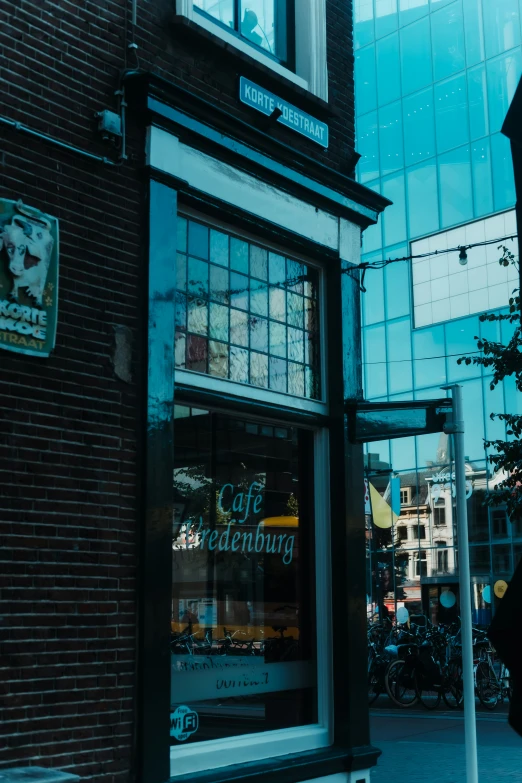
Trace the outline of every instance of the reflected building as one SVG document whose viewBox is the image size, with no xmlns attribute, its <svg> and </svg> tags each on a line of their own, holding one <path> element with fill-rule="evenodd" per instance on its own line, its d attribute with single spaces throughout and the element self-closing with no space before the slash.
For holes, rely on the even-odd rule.
<svg viewBox="0 0 522 783">
<path fill-rule="evenodd" d="M 491 390 L 491 369 L 457 363 L 457 358 L 477 351 L 476 337 L 509 341 L 511 325 L 479 321 L 481 313 L 507 311 L 509 297 L 517 285 L 518 271 L 498 265 L 500 243 L 519 256 L 516 236 L 515 195 L 509 140 L 499 132 L 522 71 L 520 0 L 451 0 L 355 0 L 356 118 L 359 181 L 393 201 L 380 222 L 364 233 L 363 261 L 421 256 L 366 273 L 362 315 L 366 400 L 436 399 L 444 395 L 439 386 L 456 382 L 463 384 L 466 456 L 472 492 L 468 501 L 475 620 L 487 622 L 494 608 L 481 597 L 484 585 L 490 585 L 489 597 L 494 601 L 494 583 L 509 578 L 522 553 L 521 531 L 509 522 L 503 509 L 489 510 L 482 505 L 483 494 L 497 481 L 488 462 L 483 439 L 506 438 L 504 422 L 490 419 L 490 413 L 522 413 L 522 402 L 511 379 Z M 366 458 L 369 473 L 383 494 L 390 476 L 400 476 L 402 503 L 390 549 L 394 551 L 395 579 L 404 578 L 404 595 L 415 580 L 421 588 L 422 611 L 435 615 L 441 592 L 457 582 L 458 554 L 451 490 L 437 477 L 447 473 L 451 485 L 452 461 L 438 434 L 371 444 Z M 502 238 L 501 242 L 469 248 L 465 264 L 453 249 Z"/>
</svg>

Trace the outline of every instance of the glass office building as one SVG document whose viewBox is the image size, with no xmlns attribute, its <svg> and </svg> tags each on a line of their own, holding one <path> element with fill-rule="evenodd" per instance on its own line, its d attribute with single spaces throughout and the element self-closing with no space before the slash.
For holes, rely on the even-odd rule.
<svg viewBox="0 0 522 783">
<path fill-rule="evenodd" d="M 364 232 L 363 260 L 371 261 L 440 251 L 437 255 L 396 263 L 366 273 L 363 300 L 363 325 L 366 399 L 373 400 L 435 399 L 445 395 L 440 385 L 462 382 L 465 412 L 471 559 L 475 621 L 486 623 L 522 552 L 522 532 L 509 522 L 503 509 L 488 510 L 482 503 L 485 491 L 499 480 L 488 463 L 483 439 L 505 438 L 504 423 L 490 419 L 490 413 L 522 413 L 522 402 L 511 379 L 491 390 L 489 370 L 456 362 L 458 357 L 477 351 L 475 336 L 509 340 L 510 326 L 478 321 L 480 313 L 504 309 L 519 277 L 515 269 L 499 267 L 497 245 L 471 248 L 464 266 L 458 252 L 444 253 L 446 249 L 516 234 L 515 195 L 509 141 L 499 132 L 522 71 L 521 7 L 518 0 L 355 0 L 355 69 L 359 181 L 394 201 L 378 224 Z M 451 444 L 443 434 L 371 444 L 368 448 L 368 590 L 370 614 L 380 603 L 393 610 L 404 603 L 411 611 L 428 613 L 432 620 L 448 619 L 458 611 L 458 549 L 456 539 Z M 517 239 L 502 241 L 518 256 Z"/>
</svg>

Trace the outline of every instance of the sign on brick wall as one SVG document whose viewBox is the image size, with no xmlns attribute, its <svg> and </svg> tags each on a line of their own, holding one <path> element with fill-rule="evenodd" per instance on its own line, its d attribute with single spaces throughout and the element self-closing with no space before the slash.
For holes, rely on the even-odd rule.
<svg viewBox="0 0 522 783">
<path fill-rule="evenodd" d="M 58 220 L 32 207 L 28 207 L 20 201 L 0 199 L 0 348 L 33 356 L 48 357 L 55 344 L 58 298 Z"/>
<path fill-rule="evenodd" d="M 329 141 L 328 126 L 315 118 L 260 86 L 241 76 L 239 98 L 241 102 L 266 115 L 270 116 L 277 110 L 277 122 L 299 133 L 323 147 L 327 148 Z"/>
</svg>

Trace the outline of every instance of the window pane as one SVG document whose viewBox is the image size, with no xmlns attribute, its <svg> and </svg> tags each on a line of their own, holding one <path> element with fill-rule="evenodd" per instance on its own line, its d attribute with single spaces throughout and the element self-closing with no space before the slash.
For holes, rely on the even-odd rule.
<svg viewBox="0 0 522 783">
<path fill-rule="evenodd" d="M 468 80 L 468 91 L 469 111 L 470 133 L 472 139 L 480 138 L 488 134 L 488 122 L 485 65 L 481 65 L 467 71 Z"/>
<path fill-rule="evenodd" d="M 487 74 L 490 132 L 494 133 L 500 131 L 510 104 L 516 90 L 522 69 L 522 55 L 519 48 L 487 62 L 486 66 Z"/>
<path fill-rule="evenodd" d="M 358 88 L 356 92 L 356 97 L 357 115 L 365 114 L 376 109 L 377 105 L 376 94 L 375 45 L 372 45 L 357 51 L 355 57 L 355 67 L 357 75 L 357 82 Z"/>
<path fill-rule="evenodd" d="M 366 293 L 362 293 L 363 309 L 363 323 L 367 325 L 379 322 L 384 321 L 384 276 L 383 269 L 373 269 L 367 272 L 365 280 Z M 368 261 L 372 259 L 364 256 L 363 260 Z"/>
<path fill-rule="evenodd" d="M 412 374 L 410 324 L 409 318 L 403 320 L 395 322 L 387 323 L 388 356 L 388 389 L 390 394 L 407 391 L 412 389 Z"/>
<path fill-rule="evenodd" d="M 463 0 L 464 25 L 465 33 L 466 59 L 468 67 L 484 60 L 484 42 L 482 18 L 482 4 L 481 0 Z"/>
<path fill-rule="evenodd" d="M 420 387 L 446 383 L 444 327 L 440 326 L 413 331 L 414 370 L 415 386 Z"/>
<path fill-rule="evenodd" d="M 365 183 L 379 176 L 379 140 L 377 122 L 377 111 L 360 117 L 356 120 L 357 131 L 357 150 L 361 156 L 357 164 L 357 169 L 358 179 L 361 183 Z"/>
<path fill-rule="evenodd" d="M 381 229 L 382 223 L 381 219 L 378 219 L 377 223 L 366 228 L 363 233 L 363 246 L 362 244 L 363 253 L 371 252 L 382 247 L 382 236 Z M 377 192 L 381 192 L 380 182 L 378 181 L 372 183 L 368 183 L 367 187 Z"/>
<path fill-rule="evenodd" d="M 410 310 L 410 300 L 409 263 L 407 261 L 390 264 L 385 268 L 386 290 L 386 309 L 387 317 L 390 319 L 409 314 Z M 406 248 L 404 247 L 399 250 L 391 254 L 391 257 L 402 257 L 407 255 Z"/>
<path fill-rule="evenodd" d="M 520 41 L 520 21 L 518 0 L 495 0 L 491 2 L 484 0 L 483 5 L 486 57 L 488 58 L 519 45 Z"/>
<path fill-rule="evenodd" d="M 232 29 L 235 27 L 234 18 L 234 0 L 194 0 L 194 6 L 208 14 L 219 21 L 223 24 Z"/>
<path fill-rule="evenodd" d="M 286 32 L 285 28 L 286 22 L 285 8 L 286 4 L 283 0 L 240 0 L 240 15 L 241 19 L 240 28 L 241 35 L 251 42 L 281 59 L 286 59 Z"/>
<path fill-rule="evenodd" d="M 397 5 L 397 0 L 375 0 L 375 34 L 377 38 L 382 37 L 397 29 L 398 22 Z"/>
<path fill-rule="evenodd" d="M 381 171 L 384 175 L 390 173 L 404 166 L 402 128 L 402 115 L 401 102 L 398 101 L 379 110 L 379 133 L 380 161 Z M 377 138 L 376 132 L 374 137 Z"/>
<path fill-rule="evenodd" d="M 472 188 L 471 181 L 470 148 L 467 146 L 439 156 L 439 171 L 441 194 L 442 225 L 445 227 L 470 220 L 473 216 Z"/>
<path fill-rule="evenodd" d="M 473 185 L 475 212 L 476 217 L 488 214 L 493 211 L 493 193 L 490 146 L 489 139 L 485 138 L 473 143 L 471 147 Z"/>
<path fill-rule="evenodd" d="M 490 413 L 500 414 L 504 413 L 504 396 L 502 384 L 498 384 L 492 391 L 490 388 L 490 379 L 484 379 L 483 383 L 484 395 L 484 400 L 486 412 L 485 423 L 487 440 L 493 440 L 497 439 L 506 440 L 506 426 L 504 422 L 496 418 L 492 420 L 490 417 Z M 505 411 L 510 413 L 513 411 Z"/>
<path fill-rule="evenodd" d="M 400 98 L 399 43 L 398 32 L 394 34 L 378 41 L 376 45 L 377 79 L 378 104 L 381 105 L 389 103 Z"/>
<path fill-rule="evenodd" d="M 367 327 L 364 331 L 364 350 L 365 360 L 366 382 L 365 393 L 367 398 L 381 396 L 387 394 L 386 365 L 385 330 L 384 326 Z"/>
<path fill-rule="evenodd" d="M 515 203 L 516 199 L 514 180 L 512 159 L 509 140 L 502 133 L 491 135 L 492 165 L 495 175 L 493 180 L 494 202 L 495 210 L 500 210 L 512 207 Z"/>
<path fill-rule="evenodd" d="M 232 380 L 316 399 L 321 395 L 318 283 L 320 271 L 305 264 L 268 251 L 258 245 L 213 229 L 193 220 L 188 220 L 188 248 L 203 255 L 210 237 L 210 256 L 213 263 L 182 253 L 177 253 L 176 330 L 175 360 L 177 367 Z M 289 360 L 293 363 L 291 368 L 286 367 Z M 272 358 L 269 369 L 269 353 Z"/>
<path fill-rule="evenodd" d="M 317 711 L 314 590 L 310 575 L 314 567 L 313 434 L 293 427 L 276 427 L 200 410 L 185 409 L 182 416 L 175 416 L 175 459 L 174 482 L 176 516 L 173 524 L 171 648 L 171 719 L 174 723 L 188 703 L 192 712 L 185 716 L 186 733 L 180 738 L 171 732 L 171 771 L 176 772 L 176 749 L 178 745 L 317 723 Z"/>
<path fill-rule="evenodd" d="M 372 0 L 355 0 L 354 5 L 354 38 L 355 48 L 360 48 L 372 42 L 374 38 L 373 13 L 373 4 Z"/>
<path fill-rule="evenodd" d="M 483 406 L 482 383 L 481 378 L 473 381 L 463 383 L 462 387 L 464 419 L 464 446 L 465 456 L 471 460 L 484 459 L 484 415 Z"/>
<path fill-rule="evenodd" d="M 436 126 L 437 150 L 440 153 L 469 142 L 466 85 L 465 75 L 462 74 L 445 81 L 435 86 L 434 98 Z"/>
<path fill-rule="evenodd" d="M 480 368 L 474 365 L 458 364 L 457 361 L 460 356 L 471 355 L 477 351 L 475 336 L 479 335 L 479 323 L 478 319 L 475 315 L 474 317 L 463 319 L 446 324 L 446 333 L 448 360 L 448 382 L 453 382 L 476 376 L 480 376 L 481 372 Z"/>
<path fill-rule="evenodd" d="M 399 0 L 400 18 L 400 26 L 403 27 L 408 24 L 425 15 L 429 12 L 429 0 Z"/>
<path fill-rule="evenodd" d="M 434 159 L 407 169 L 408 203 L 409 213 L 410 237 L 426 235 L 435 231 L 439 228 L 437 181 L 437 171 Z"/>
<path fill-rule="evenodd" d="M 401 70 L 403 95 L 419 90 L 428 85 L 432 80 L 431 51 L 431 45 L 429 19 L 425 18 L 401 30 Z"/>
<path fill-rule="evenodd" d="M 433 89 L 429 88 L 404 99 L 403 103 L 404 119 L 405 161 L 407 166 L 418 162 L 435 154 L 435 135 Z"/>
<path fill-rule="evenodd" d="M 433 69 L 435 82 L 463 69 L 465 64 L 464 33 L 462 11 L 460 3 L 453 3 L 431 15 L 431 26 L 433 53 Z"/>
<path fill-rule="evenodd" d="M 382 178 L 382 194 L 393 202 L 385 211 L 383 217 L 383 223 L 384 245 L 390 245 L 400 243 L 406 239 L 405 191 L 404 182 L 404 175 L 402 171 L 398 173 L 387 177 Z"/>
</svg>

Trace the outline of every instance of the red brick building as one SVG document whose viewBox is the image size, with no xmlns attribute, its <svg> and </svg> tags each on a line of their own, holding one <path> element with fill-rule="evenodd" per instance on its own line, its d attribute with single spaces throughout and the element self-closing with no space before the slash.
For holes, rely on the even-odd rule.
<svg viewBox="0 0 522 783">
<path fill-rule="evenodd" d="M 350 3 L 343 0 L 268 2 L 14 0 L 1 4 L 0 201 L 25 204 L 59 222 L 58 320 L 55 346 L 48 357 L 25 354 L 7 333 L 0 345 L 0 417 L 2 565 L 0 575 L 1 767 L 52 766 L 93 781 L 163 781 L 182 773 L 203 776 L 216 766 L 225 780 L 229 764 L 243 764 L 241 777 L 255 776 L 270 763 L 285 779 L 297 781 L 373 765 L 365 713 L 364 662 L 364 600 L 364 511 L 349 489 L 363 469 L 359 449 L 345 444 L 343 399 L 360 397 L 357 274 L 360 230 L 374 221 L 387 202 L 355 183 L 352 24 Z M 262 720 L 254 731 L 298 731 L 300 725 L 323 727 L 307 739 L 287 736 L 287 748 L 252 755 L 225 749 L 234 731 L 218 738 L 205 694 L 197 701 L 205 748 L 220 741 L 228 755 L 192 767 L 179 763 L 172 731 L 171 652 L 183 637 L 182 592 L 173 592 L 172 521 L 177 504 L 183 507 L 175 535 L 187 544 L 192 523 L 185 500 L 172 493 L 172 473 L 190 469 L 176 461 L 176 436 L 187 450 L 205 437 L 205 420 L 213 432 L 252 429 L 254 420 L 272 421 L 256 438 L 275 438 L 277 421 L 289 454 L 305 430 L 328 433 L 329 443 L 314 447 L 314 487 L 323 497 L 325 547 L 314 570 L 325 575 L 311 614 L 332 606 L 336 622 L 324 621 L 321 634 L 299 627 L 298 636 L 310 648 L 297 659 L 315 661 L 313 678 L 305 683 L 302 664 L 291 693 L 308 692 L 287 708 L 248 685 L 248 719 Z M 242 632 L 265 663 L 269 658 L 258 630 L 271 626 L 267 558 L 264 554 L 265 583 L 253 599 L 233 598 L 228 587 L 207 586 L 205 596 L 192 586 L 199 628 L 188 655 L 206 638 L 211 647 L 197 651 L 208 658 L 230 625 L 243 625 L 230 613 L 233 600 L 251 608 Z M 263 524 L 268 524 L 268 485 L 291 468 L 272 466 L 277 454 L 263 441 L 243 448 L 266 456 L 254 473 L 263 489 Z M 224 288 L 212 289 L 212 276 L 219 277 L 218 239 L 234 256 Z M 221 523 L 206 501 L 193 546 L 202 557 L 201 531 Z M 300 520 L 299 563 L 307 545 L 317 559 L 320 544 L 305 540 L 303 511 L 291 517 Z M 296 564 L 290 601 L 295 616 L 304 577 Z M 273 518 L 282 518 L 293 494 L 279 487 Z M 283 290 L 284 315 L 271 310 L 270 292 Z M 320 654 L 327 663 L 329 682 L 317 685 Z M 280 725 L 270 722 L 275 703 L 290 717 Z M 198 756 L 192 736 L 178 756 Z M 176 248 L 183 279 L 174 294 Z M 225 464 L 218 441 L 208 463 Z M 273 269 L 283 257 L 281 281 L 270 283 Z M 5 282 L 10 275 L 5 247 L 0 256 Z M 265 621 L 252 620 L 264 599 Z M 224 486 L 213 472 L 212 492 Z M 303 445 L 296 459 L 303 478 Z M 9 291 L 3 286 L 0 298 L 8 307 Z M 351 546 L 327 546 L 340 538 Z M 211 609 L 203 620 L 203 598 Z M 278 350 L 275 333 L 285 335 Z"/>
</svg>

